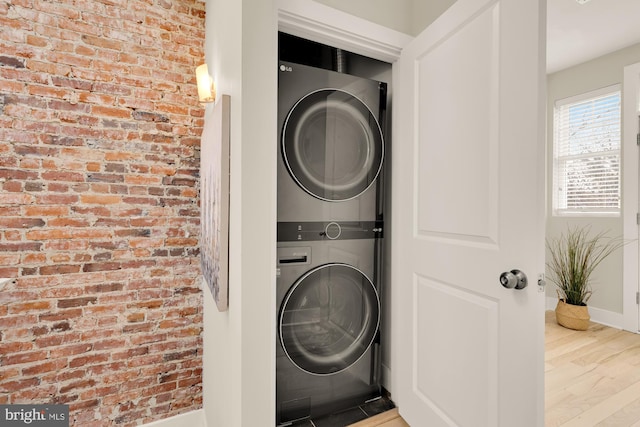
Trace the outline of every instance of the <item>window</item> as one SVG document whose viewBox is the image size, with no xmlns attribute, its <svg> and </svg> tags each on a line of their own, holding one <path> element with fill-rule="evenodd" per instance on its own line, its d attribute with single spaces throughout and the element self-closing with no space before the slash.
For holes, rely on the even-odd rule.
<svg viewBox="0 0 640 427">
<path fill-rule="evenodd" d="M 554 215 L 620 215 L 620 184 L 621 94 L 619 85 L 596 91 L 556 102 L 554 112 L 554 135 L 553 210 Z"/>
</svg>

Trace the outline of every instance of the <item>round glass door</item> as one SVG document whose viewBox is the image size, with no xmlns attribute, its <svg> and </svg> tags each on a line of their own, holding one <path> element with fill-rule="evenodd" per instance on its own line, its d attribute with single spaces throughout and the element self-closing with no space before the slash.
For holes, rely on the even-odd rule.
<svg viewBox="0 0 640 427">
<path fill-rule="evenodd" d="M 336 263 L 322 265 L 311 270 L 296 281 L 287 294 L 283 302 L 280 313 L 279 330 L 281 344 L 291 362 L 308 373 L 319 375 L 335 374 L 348 368 L 359 360 L 371 346 L 378 330 L 380 311 L 378 295 L 373 283 L 361 271 L 347 264 Z"/>
<path fill-rule="evenodd" d="M 323 89 L 311 93 L 299 100 L 293 107 L 286 118 L 282 132 L 282 153 L 289 172 L 299 186 L 313 196 L 326 201 L 341 201 L 355 198 L 372 185 L 381 170 L 384 152 L 384 144 L 381 129 L 374 115 L 363 102 L 348 92 L 335 89 Z"/>
</svg>

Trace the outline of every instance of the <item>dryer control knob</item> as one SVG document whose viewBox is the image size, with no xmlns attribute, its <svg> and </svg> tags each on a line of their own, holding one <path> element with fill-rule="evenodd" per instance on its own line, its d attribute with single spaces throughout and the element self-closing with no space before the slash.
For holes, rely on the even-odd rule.
<svg viewBox="0 0 640 427">
<path fill-rule="evenodd" d="M 325 228 L 325 234 L 328 239 L 333 240 L 337 239 L 341 234 L 341 228 L 339 224 L 335 222 L 330 222 Z"/>
</svg>

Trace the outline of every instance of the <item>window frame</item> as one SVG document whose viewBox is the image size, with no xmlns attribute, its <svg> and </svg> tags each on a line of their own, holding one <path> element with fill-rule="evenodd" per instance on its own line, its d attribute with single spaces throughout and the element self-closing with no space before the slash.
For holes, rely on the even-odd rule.
<svg viewBox="0 0 640 427">
<path fill-rule="evenodd" d="M 552 154 L 553 158 L 552 171 L 552 181 L 551 214 L 555 217 L 620 217 L 622 210 L 622 97 L 621 84 L 616 84 L 555 101 L 553 115 L 553 129 Z M 559 176 L 561 165 L 568 160 L 593 157 L 594 153 L 559 156 L 560 147 L 559 140 L 558 118 L 561 108 L 581 104 L 597 98 L 602 98 L 616 94 L 619 99 L 619 136 L 617 149 L 599 151 L 605 156 L 616 156 L 618 163 L 618 178 L 617 182 L 618 192 L 618 208 L 572 208 L 560 207 L 559 201 L 562 197 L 559 187 Z M 566 207 L 566 192 L 563 203 Z"/>
</svg>

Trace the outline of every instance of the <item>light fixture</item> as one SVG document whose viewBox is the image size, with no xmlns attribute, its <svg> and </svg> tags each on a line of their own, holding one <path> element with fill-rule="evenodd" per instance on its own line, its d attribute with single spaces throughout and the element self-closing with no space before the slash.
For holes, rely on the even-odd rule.
<svg viewBox="0 0 640 427">
<path fill-rule="evenodd" d="M 577 2 L 578 3 L 582 5 L 583 4 L 587 3 L 587 2 L 591 0 L 576 0 Z"/>
<path fill-rule="evenodd" d="M 199 65 L 196 69 L 196 74 L 198 93 L 199 101 L 202 103 L 207 103 L 214 102 L 216 97 L 215 85 L 212 78 L 208 72 L 208 68 L 206 63 Z"/>
</svg>

